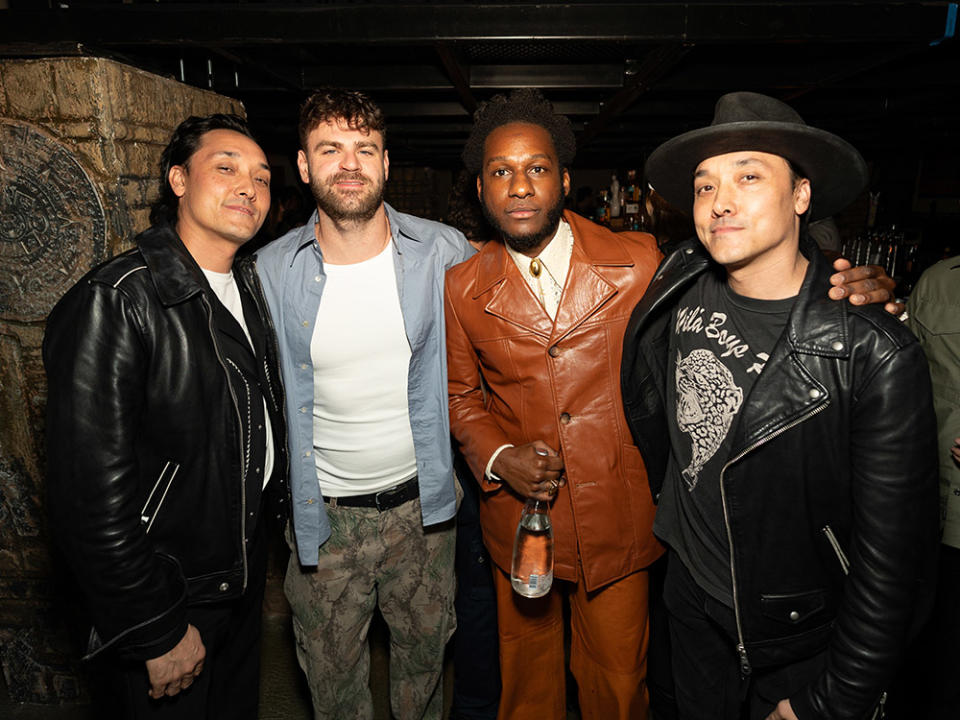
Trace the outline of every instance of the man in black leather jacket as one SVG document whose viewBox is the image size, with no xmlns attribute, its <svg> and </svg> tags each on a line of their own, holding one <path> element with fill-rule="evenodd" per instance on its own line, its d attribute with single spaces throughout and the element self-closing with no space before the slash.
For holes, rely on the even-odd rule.
<svg viewBox="0 0 960 720">
<path fill-rule="evenodd" d="M 664 598 L 669 613 L 673 673 L 680 717 L 790 719 L 871 717 L 896 671 L 905 643 L 927 605 L 938 531 L 935 438 L 929 379 L 921 349 L 908 331 L 877 306 L 858 307 L 828 300 L 830 268 L 811 243 L 800 241 L 807 217 L 827 217 L 847 205 L 866 184 L 866 165 L 853 147 L 830 133 L 807 126 L 791 108 L 774 99 L 748 92 L 721 97 L 712 126 L 670 139 L 650 156 L 646 171 L 657 191 L 675 205 L 692 203 L 698 236 L 714 262 L 691 240 L 664 260 L 628 325 L 622 370 L 625 411 L 659 503 L 655 531 L 671 549 Z"/>
<path fill-rule="evenodd" d="M 43 350 L 49 385 L 47 433 L 49 525 L 78 581 L 92 621 L 90 656 L 101 654 L 109 698 L 103 712 L 128 718 L 257 718 L 260 619 L 266 564 L 265 517 L 281 508 L 263 502 L 268 487 L 281 504 L 287 497 L 284 422 L 274 334 L 256 273 L 247 260 L 234 262 L 235 252 L 257 232 L 268 210 L 270 170 L 264 154 L 239 116 L 190 117 L 177 128 L 161 159 L 161 196 L 150 217 L 154 225 L 134 239 L 136 247 L 95 268 L 63 297 L 49 316 Z"/>
</svg>

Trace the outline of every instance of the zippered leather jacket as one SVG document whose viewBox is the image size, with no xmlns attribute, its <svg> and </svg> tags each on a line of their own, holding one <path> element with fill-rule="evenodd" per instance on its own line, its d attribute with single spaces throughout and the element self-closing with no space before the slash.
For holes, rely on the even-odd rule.
<svg viewBox="0 0 960 720">
<path fill-rule="evenodd" d="M 249 437 L 247 414 L 238 412 L 239 382 L 231 381 L 215 331 L 211 292 L 200 269 L 171 226 L 157 224 L 135 238 L 136 247 L 95 268 L 63 297 L 48 318 L 43 351 L 49 386 L 47 413 L 47 486 L 50 529 L 73 570 L 92 616 L 91 655 L 111 645 L 129 659 L 144 660 L 161 655 L 176 645 L 187 629 L 186 605 L 223 601 L 241 596 L 247 584 L 246 523 L 248 498 L 259 498 L 261 476 L 246 478 L 240 437 Z M 282 411 L 283 391 L 277 369 L 276 343 L 260 285 L 249 258 L 234 263 L 235 280 L 250 289 L 266 331 L 264 398 L 271 407 L 275 452 L 273 486 L 285 500 L 286 442 Z"/>
<path fill-rule="evenodd" d="M 938 539 L 936 437 L 927 363 L 913 335 L 878 306 L 858 307 L 828 299 L 830 267 L 819 252 L 807 250 L 810 265 L 786 328 L 744 404 L 721 479 L 730 551 L 730 567 L 742 673 L 757 667 L 787 664 L 827 651 L 824 672 L 789 701 L 799 718 L 860 718 L 869 714 L 893 677 L 907 641 L 928 608 Z M 664 403 L 665 383 L 674 381 L 667 368 L 668 327 L 672 308 L 681 293 L 712 263 L 695 240 L 684 243 L 664 260 L 626 328 L 621 382 L 627 419 L 646 464 L 654 498 L 658 499 L 670 450 Z"/>
</svg>

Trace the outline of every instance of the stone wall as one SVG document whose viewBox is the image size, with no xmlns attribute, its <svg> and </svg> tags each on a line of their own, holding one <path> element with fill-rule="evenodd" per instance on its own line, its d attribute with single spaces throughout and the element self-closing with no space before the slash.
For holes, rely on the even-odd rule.
<svg viewBox="0 0 960 720">
<path fill-rule="evenodd" d="M 11 699 L 16 702 L 66 702 L 84 699 L 86 692 L 78 659 L 82 643 L 70 621 L 78 616 L 65 572 L 50 549 L 43 506 L 43 421 L 46 387 L 40 352 L 45 318 L 57 299 L 92 266 L 126 248 L 132 235 L 148 226 L 149 205 L 158 188 L 157 167 L 159 156 L 174 127 L 187 116 L 223 112 L 244 113 L 240 102 L 107 60 L 92 57 L 0 61 L 0 662 Z"/>
</svg>

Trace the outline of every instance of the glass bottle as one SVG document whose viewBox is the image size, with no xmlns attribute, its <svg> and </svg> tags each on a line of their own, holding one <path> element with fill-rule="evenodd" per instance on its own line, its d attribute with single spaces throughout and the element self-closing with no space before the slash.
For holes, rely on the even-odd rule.
<svg viewBox="0 0 960 720">
<path fill-rule="evenodd" d="M 548 502 L 529 498 L 524 506 L 516 533 L 511 568 L 511 583 L 514 591 L 523 596 L 533 598 L 540 597 L 548 593 L 551 587 L 553 578 L 554 551 L 552 526 L 549 513 Z"/>
<path fill-rule="evenodd" d="M 620 185 L 616 174 L 614 173 L 611 177 L 609 196 L 610 211 L 609 216 L 612 218 L 616 218 L 620 217 L 621 199 Z"/>
</svg>

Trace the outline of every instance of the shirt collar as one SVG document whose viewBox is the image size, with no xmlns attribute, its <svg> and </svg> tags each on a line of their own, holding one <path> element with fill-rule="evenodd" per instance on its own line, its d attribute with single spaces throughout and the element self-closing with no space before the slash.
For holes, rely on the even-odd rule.
<svg viewBox="0 0 960 720">
<path fill-rule="evenodd" d="M 388 203 L 384 203 L 391 236 L 391 240 L 398 253 L 402 254 L 404 242 L 401 240 L 406 237 L 415 242 L 421 242 L 405 220 L 405 216 L 394 209 Z M 293 255 L 289 264 L 293 265 L 297 256 L 302 250 L 312 246 L 319 252 L 319 247 L 316 242 L 315 226 L 318 221 L 318 210 L 314 209 L 308 221 L 298 229 Z"/>
<path fill-rule="evenodd" d="M 561 219 L 554 235 L 547 244 L 536 257 L 547 267 L 562 288 L 568 270 L 574 241 L 573 235 L 569 225 L 566 221 Z M 510 256 L 524 275 L 528 274 L 530 262 L 532 258 L 513 249 L 508 243 L 504 242 L 504 246 Z"/>
</svg>

